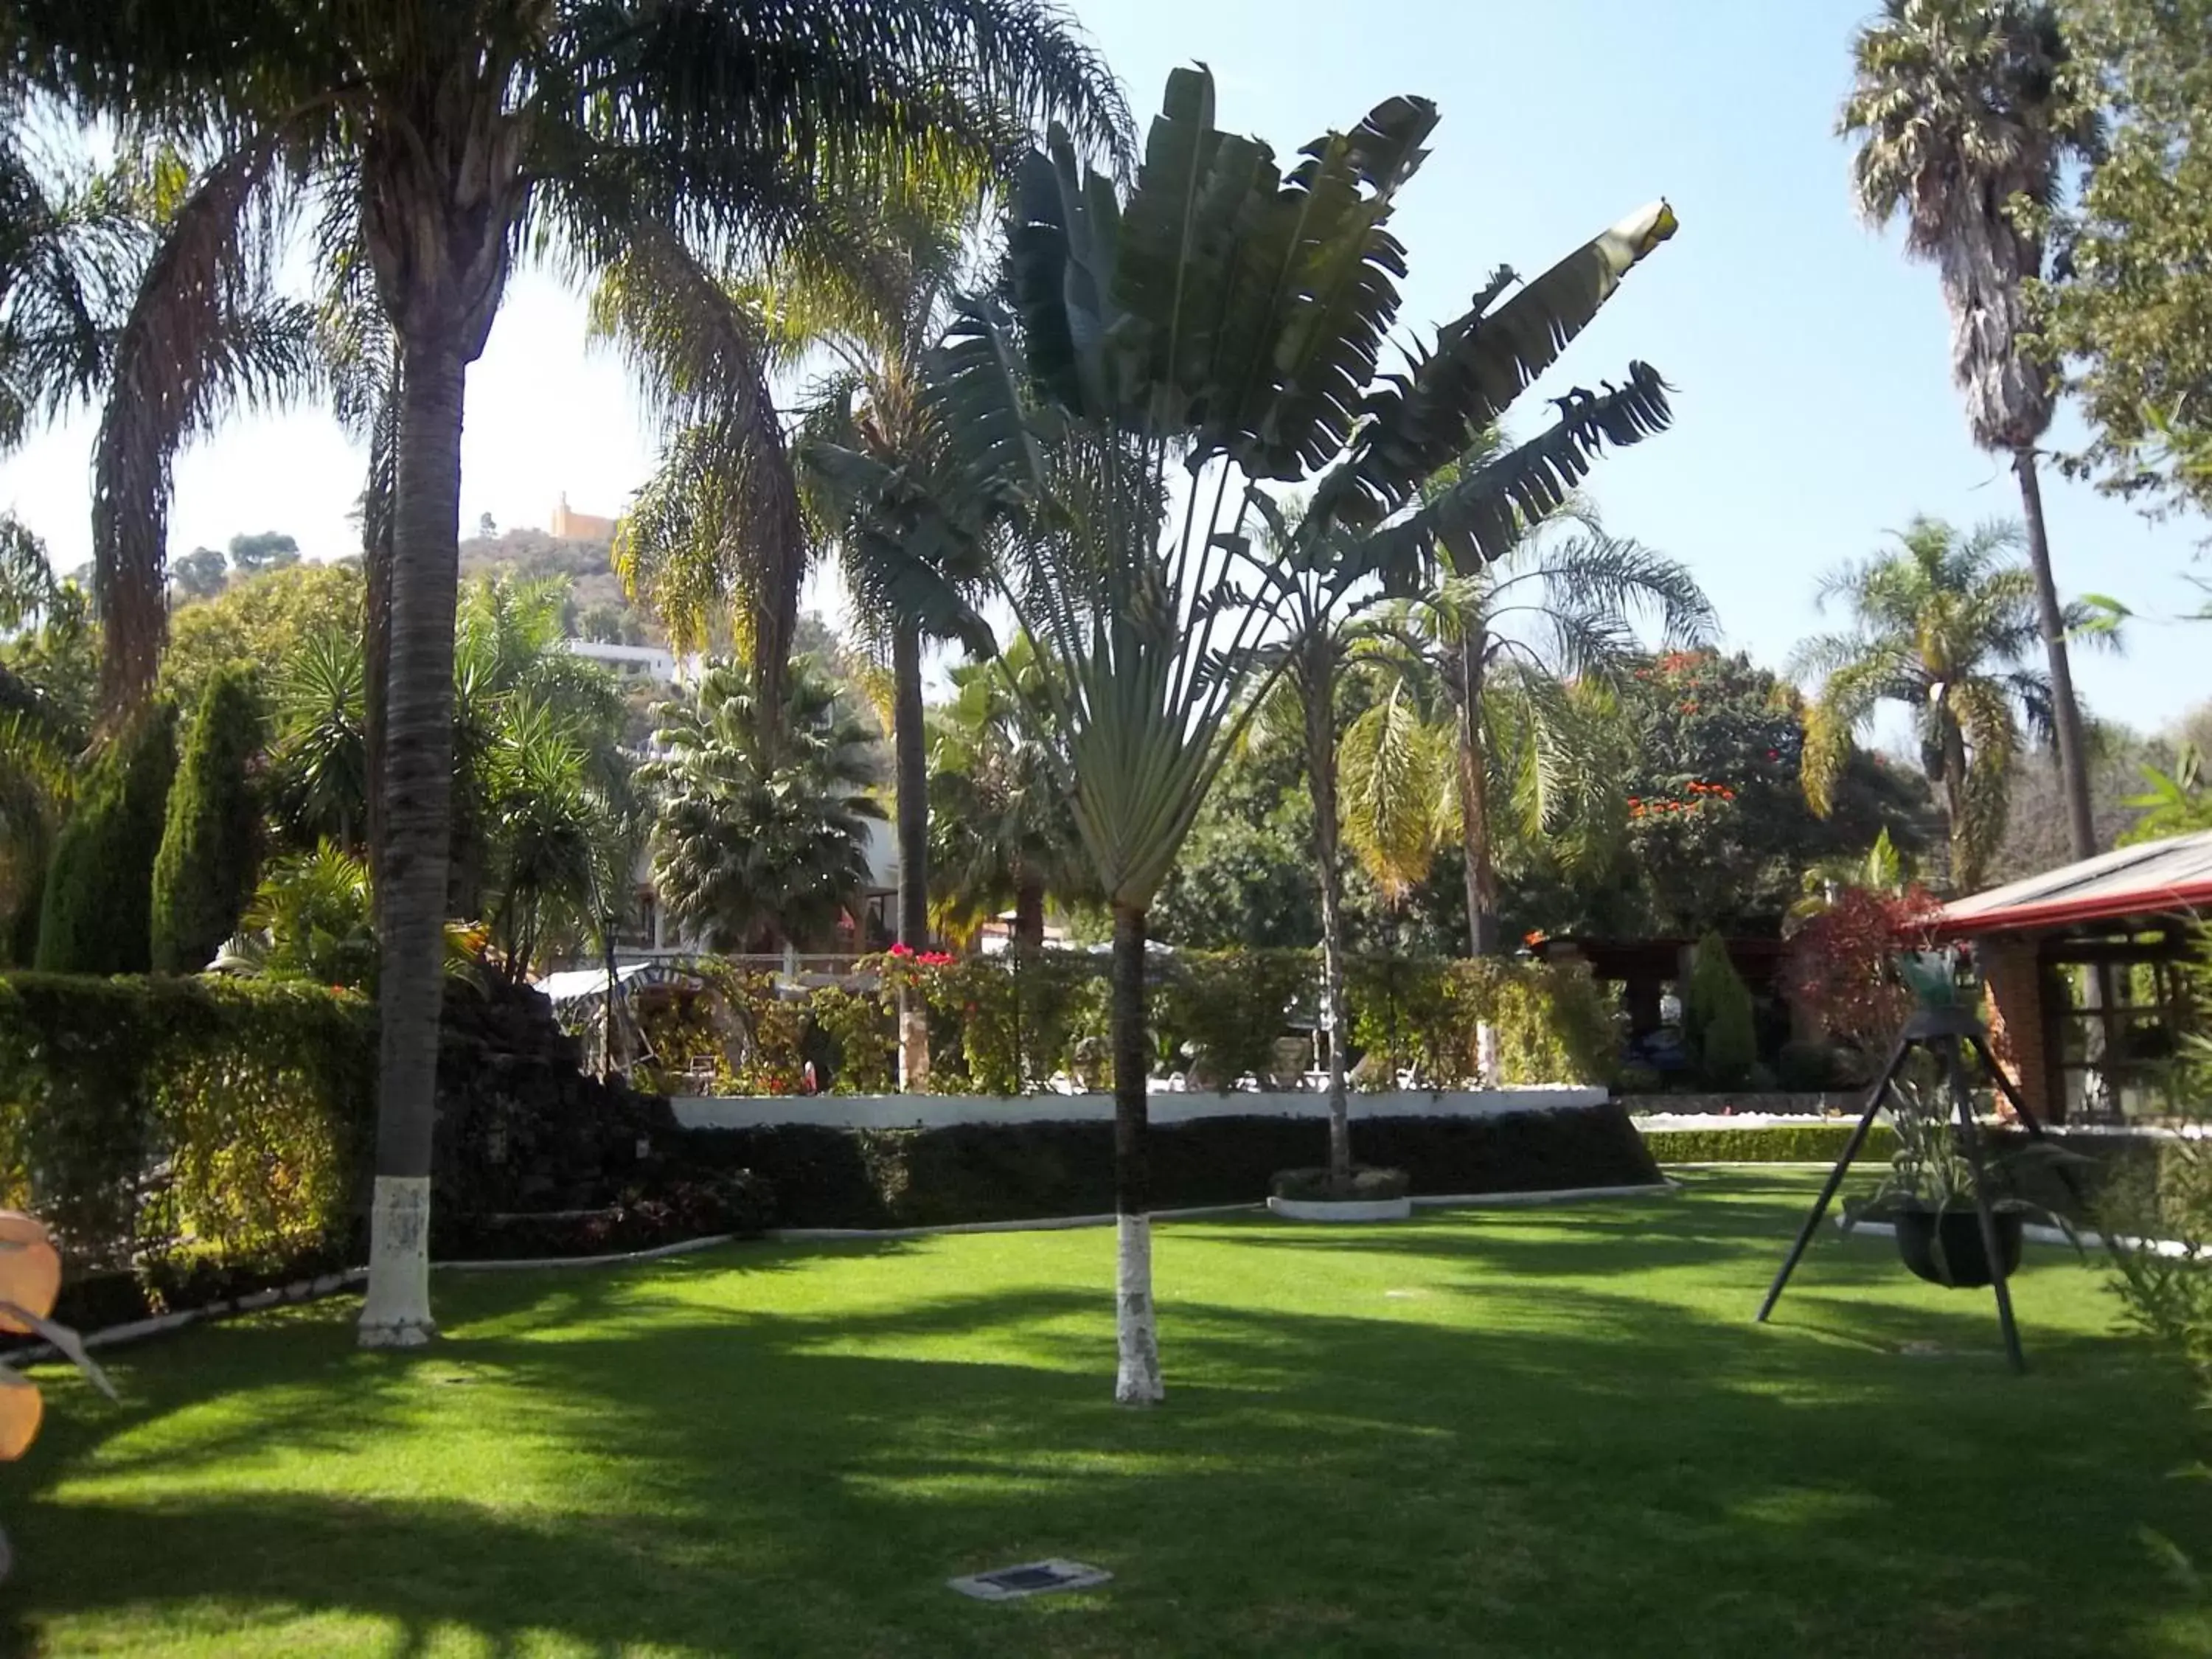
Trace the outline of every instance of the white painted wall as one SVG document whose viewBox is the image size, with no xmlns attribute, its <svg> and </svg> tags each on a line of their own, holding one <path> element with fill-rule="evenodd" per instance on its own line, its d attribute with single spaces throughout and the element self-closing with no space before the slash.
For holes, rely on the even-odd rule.
<svg viewBox="0 0 2212 1659">
<path fill-rule="evenodd" d="M 1016 1097 L 913 1095 L 744 1097 L 677 1097 L 671 1103 L 679 1123 L 690 1128 L 729 1128 L 781 1125 L 865 1128 L 945 1127 L 964 1124 L 1000 1124 L 1046 1121 L 1106 1122 L 1114 1117 L 1111 1094 L 1042 1095 Z M 1384 1118 L 1488 1118 L 1522 1112 L 1584 1108 L 1605 1103 L 1608 1091 L 1596 1086 L 1548 1085 L 1480 1091 L 1391 1091 L 1350 1096 L 1352 1121 Z M 1315 1091 L 1229 1092 L 1154 1092 L 1148 1100 L 1149 1121 L 1158 1126 L 1229 1117 L 1268 1117 L 1320 1121 L 1328 1116 L 1327 1096 Z"/>
</svg>

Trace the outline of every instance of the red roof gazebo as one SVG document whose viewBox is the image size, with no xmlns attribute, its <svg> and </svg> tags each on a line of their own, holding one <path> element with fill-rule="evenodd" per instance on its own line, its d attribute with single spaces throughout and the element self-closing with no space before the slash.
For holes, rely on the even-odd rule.
<svg viewBox="0 0 2212 1659">
<path fill-rule="evenodd" d="M 2178 1035 L 2193 1018 L 2180 968 L 2193 948 L 2196 922 L 2212 913 L 2212 830 L 2114 850 L 1953 902 L 1941 911 L 1935 930 L 1940 938 L 1971 943 L 1991 996 L 1993 1043 L 2032 1109 L 2052 1120 L 2155 1115 L 2165 1110 L 2165 1091 Z"/>
</svg>

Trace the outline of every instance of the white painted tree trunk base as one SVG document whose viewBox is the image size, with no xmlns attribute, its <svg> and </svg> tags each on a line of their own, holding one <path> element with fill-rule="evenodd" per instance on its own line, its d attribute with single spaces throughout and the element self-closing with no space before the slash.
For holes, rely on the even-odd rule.
<svg viewBox="0 0 2212 1659">
<path fill-rule="evenodd" d="M 371 1245 L 368 1285 L 357 1331 L 361 1347 L 409 1347 L 426 1345 L 437 1335 L 430 1310 L 428 1233 L 430 1182 L 428 1177 L 378 1176 L 375 1180 L 371 1222 Z"/>
<path fill-rule="evenodd" d="M 1146 1407 L 1164 1400 L 1152 1287 L 1150 1216 L 1124 1214 L 1117 1216 L 1117 1342 L 1119 1360 L 1115 1393 L 1117 1404 Z"/>
<path fill-rule="evenodd" d="M 1500 1062 L 1500 1042 L 1498 1029 L 1493 1023 L 1481 1022 L 1477 1026 L 1477 1054 L 1478 1069 L 1482 1083 L 1488 1087 L 1498 1087 Z"/>
</svg>

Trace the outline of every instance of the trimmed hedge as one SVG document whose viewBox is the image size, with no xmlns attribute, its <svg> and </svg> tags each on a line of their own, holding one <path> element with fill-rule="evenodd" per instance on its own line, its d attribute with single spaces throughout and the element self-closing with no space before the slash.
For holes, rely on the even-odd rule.
<svg viewBox="0 0 2212 1659">
<path fill-rule="evenodd" d="M 921 998 L 932 1015 L 931 1088 L 937 1092 L 1018 1096 L 1063 1071 L 1079 1074 L 1080 1047 L 1108 1032 L 1107 962 L 1086 952 L 1055 951 L 961 958 L 890 954 L 864 960 L 848 981 L 787 996 L 769 975 L 702 959 L 695 965 L 745 1036 L 746 1064 L 721 1066 L 720 1092 L 775 1095 L 795 1092 L 805 1060 L 825 1061 L 834 1092 L 883 1092 L 896 1067 L 893 1007 L 900 988 Z M 1393 957 L 1355 959 L 1347 965 L 1352 1050 L 1371 1057 L 1366 1074 L 1383 1080 L 1410 1066 L 1426 1086 L 1460 1087 L 1477 1076 L 1478 1029 L 1486 1022 L 1498 1031 L 1500 1079 L 1504 1085 L 1609 1082 L 1620 1045 L 1606 998 L 1585 969 L 1517 961 Z M 1320 973 L 1317 952 L 1293 951 L 1176 951 L 1147 963 L 1148 1025 L 1155 1065 L 1167 1073 L 1188 1068 L 1194 1086 L 1230 1086 L 1246 1073 L 1265 1080 L 1274 1067 L 1276 1041 L 1316 1014 Z M 677 1057 L 722 1049 L 726 1036 L 701 1017 L 663 1010 L 651 1034 L 657 1051 Z"/>
<path fill-rule="evenodd" d="M 258 1276 L 345 1266 L 357 1180 L 367 1165 L 375 1048 L 374 1012 L 364 999 L 315 987 L 196 980 L 106 979 L 26 974 L 0 981 L 0 1201 L 33 1210 L 52 1225 L 76 1271 L 135 1275 L 159 1303 L 222 1295 Z"/>
<path fill-rule="evenodd" d="M 1113 1209 L 1113 1125 L 1103 1122 L 1034 1122 L 889 1131 L 782 1126 L 684 1131 L 677 1159 L 705 1171 L 746 1168 L 764 1177 L 775 1192 L 779 1225 L 866 1228 L 940 1224 L 1103 1213 Z M 1624 1109 L 1610 1105 L 1485 1118 L 1363 1119 L 1355 1133 L 1362 1162 L 1407 1170 L 1416 1196 L 1650 1184 L 1661 1178 Z M 1270 1117 L 1226 1117 L 1153 1127 L 1149 1136 L 1154 1205 L 1160 1209 L 1260 1202 L 1277 1172 L 1311 1163 L 1327 1146 L 1323 1123 Z"/>
<path fill-rule="evenodd" d="M 1832 1163 L 1841 1155 L 1856 1121 L 1849 1119 L 1809 1125 L 1654 1130 L 1642 1135 L 1652 1158 L 1660 1164 L 1703 1163 Z M 1897 1141 L 1893 1129 L 1886 1122 L 1875 1124 L 1854 1166 L 1886 1164 L 1893 1154 Z"/>
<path fill-rule="evenodd" d="M 2000 1128 L 1987 1132 L 1991 1156 L 2004 1164 L 2003 1182 L 2012 1195 L 2082 1224 L 2135 1236 L 2157 1236 L 2175 1212 L 2191 1170 L 2186 1148 L 2165 1136 L 2118 1133 L 2069 1135 L 2060 1132 L 2051 1138 L 2075 1157 L 2065 1164 L 2087 1202 L 2077 1199 L 2051 1162 L 2013 1158 L 2032 1143 L 2025 1130 Z M 1856 1120 L 1842 1119 L 1811 1125 L 1653 1130 L 1642 1136 L 1652 1158 L 1660 1164 L 1707 1163 L 1809 1163 L 1832 1164 L 1841 1155 Z M 1875 1124 L 1853 1166 L 1852 1175 L 1878 1176 L 1895 1153 L 1896 1136 L 1888 1121 Z"/>
<path fill-rule="evenodd" d="M 31 1209 L 52 1226 L 69 1259 L 67 1321 L 90 1328 L 228 1297 L 360 1263 L 365 1255 L 377 1042 L 374 1006 L 358 994 L 293 981 L 23 975 L 0 980 L 0 1202 Z M 449 981 L 442 1020 L 434 1168 L 433 1250 L 440 1255 L 590 1254 L 765 1225 L 772 1197 L 757 1180 L 706 1180 L 672 1166 L 667 1152 L 680 1136 L 665 1102 L 584 1074 L 544 999 L 527 988 Z"/>
</svg>

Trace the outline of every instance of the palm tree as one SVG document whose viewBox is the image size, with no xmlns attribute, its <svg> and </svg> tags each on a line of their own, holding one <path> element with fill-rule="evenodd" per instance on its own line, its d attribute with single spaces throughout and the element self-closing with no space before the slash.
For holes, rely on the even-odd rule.
<svg viewBox="0 0 2212 1659">
<path fill-rule="evenodd" d="M 277 734 L 273 754 L 275 811 L 286 835 L 302 851 L 326 839 L 347 854 L 359 854 L 366 831 L 368 786 L 362 643 L 358 637 L 324 630 L 308 636 L 283 665 L 276 690 Z"/>
<path fill-rule="evenodd" d="M 891 514 L 879 495 L 867 515 L 852 516 L 835 478 L 819 469 L 850 448 L 885 467 L 927 475 L 945 447 L 923 395 L 923 360 L 944 325 L 944 307 L 963 270 L 964 237 L 981 183 L 969 169 L 950 167 L 919 179 L 886 200 L 839 204 L 754 280 L 735 284 L 730 296 L 785 374 L 827 360 L 830 370 L 808 388 L 799 422 L 799 487 L 816 538 L 837 548 L 860 628 L 891 667 L 890 726 L 899 878 L 896 938 L 910 949 L 926 949 L 929 939 L 929 798 L 922 660 L 926 635 L 969 631 L 965 611 L 932 623 L 893 604 L 909 561 L 979 556 L 975 544 L 924 543 L 912 520 Z M 724 533 L 731 480 L 744 477 L 743 464 L 715 458 L 716 428 L 693 428 L 641 491 L 617 538 L 617 559 L 631 587 L 661 595 L 687 646 L 714 607 L 700 597 L 758 586 L 763 574 L 745 568 L 744 546 Z M 704 345 L 692 331 L 725 326 L 727 319 L 616 281 L 603 286 L 596 304 L 602 331 L 617 336 L 658 380 Z M 927 1012 L 901 994 L 902 1079 L 911 1088 L 927 1080 Z M 971 587 L 976 573 L 953 568 L 941 574 Z"/>
<path fill-rule="evenodd" d="M 551 704 L 525 696 L 509 706 L 486 768 L 490 823 L 488 920 L 511 981 L 526 981 L 542 946 L 556 938 L 574 939 L 605 929 L 614 919 L 614 892 L 626 883 L 628 839 L 621 834 L 614 808 L 589 781 L 590 757 L 568 716 Z"/>
<path fill-rule="evenodd" d="M 1619 390 L 1569 394 L 1559 425 L 1423 503 L 1419 485 L 1462 452 L 1588 321 L 1628 270 L 1675 228 L 1663 203 L 1628 219 L 1509 299 L 1505 270 L 1402 376 L 1377 379 L 1379 350 L 1397 312 L 1403 250 L 1387 228 L 1397 191 L 1417 169 L 1437 116 L 1428 101 L 1399 97 L 1376 107 L 1353 131 L 1322 136 L 1285 174 L 1263 144 L 1217 129 L 1210 74 L 1176 70 L 1133 192 L 1081 167 L 1065 134 L 1024 163 L 1014 199 L 1006 286 L 1012 312 L 989 297 L 963 301 L 932 374 L 962 489 L 927 505 L 935 530 L 1012 520 L 1018 537 L 994 582 L 1043 663 L 1033 715 L 1051 734 L 1085 850 L 1114 916 L 1112 1001 L 1116 1101 L 1118 1400 L 1148 1405 L 1162 1396 L 1151 1287 L 1144 984 L 1147 913 L 1218 769 L 1251 715 L 1255 680 L 1283 672 L 1277 630 L 1302 589 L 1316 617 L 1375 575 L 1413 569 L 1437 552 L 1472 567 L 1504 550 L 1516 514 L 1539 518 L 1563 501 L 1605 441 L 1638 441 L 1669 420 L 1663 381 L 1639 363 Z M 1314 493 L 1293 533 L 1273 491 L 1311 479 Z M 848 453 L 848 477 L 902 490 L 910 482 Z M 1283 553 L 1255 552 L 1260 523 Z"/>
<path fill-rule="evenodd" d="M 125 611 L 158 616 L 168 458 L 209 410 L 197 393 L 219 348 L 209 313 L 268 257 L 303 179 L 325 212 L 315 242 L 335 286 L 381 313 L 392 337 L 378 459 L 388 461 L 389 501 L 363 515 L 372 560 L 372 713 L 380 749 L 377 869 L 384 957 L 376 1201 L 362 1340 L 373 1345 L 428 1340 L 427 1218 L 449 836 L 453 639 L 463 396 L 467 368 L 483 352 L 517 251 L 541 251 L 564 270 L 648 260 L 673 285 L 700 277 L 699 258 L 741 242 L 779 245 L 828 201 L 874 191 L 933 155 L 987 151 L 1013 118 L 1064 112 L 1087 141 L 1111 145 L 1126 119 L 1105 72 L 1043 0 L 805 0 L 768 8 L 720 0 L 393 0 L 370 7 L 256 0 L 161 7 L 34 0 L 14 9 L 5 44 L 15 75 L 131 131 L 165 122 L 210 158 L 154 258 L 115 349 L 116 400 L 100 442 L 95 550 L 117 591 L 151 592 Z M 753 341 L 735 337 L 708 374 L 684 386 L 781 453 Z M 755 520 L 796 568 L 797 507 L 771 480 Z M 756 664 L 772 685 L 793 617 L 780 605 L 763 611 Z"/>
<path fill-rule="evenodd" d="M 933 712 L 928 753 L 933 923 L 963 935 L 1011 906 L 1015 916 L 1012 943 L 1022 951 L 1042 948 L 1048 898 L 1073 899 L 1085 888 L 1080 842 L 1054 761 L 1024 714 L 1024 700 L 1042 695 L 1034 682 L 1041 671 L 1032 643 L 1018 636 L 1008 644 L 1001 663 L 958 665 L 950 671 L 954 696 Z"/>
<path fill-rule="evenodd" d="M 1839 599 L 1850 617 L 1852 629 L 1807 641 L 1793 659 L 1793 675 L 1819 677 L 1821 685 L 1808 714 L 1802 773 L 1808 800 L 1825 813 L 1858 732 L 1886 701 L 1911 711 L 1924 773 L 1941 801 L 1948 835 L 1951 886 L 1963 894 L 1978 887 L 1986 861 L 2002 840 L 2007 808 L 2006 781 L 2025 727 L 2039 734 L 2050 731 L 2055 713 L 2051 684 L 2041 672 L 2022 665 L 2039 635 L 2037 578 L 2014 558 L 2024 539 L 2017 526 L 1991 522 L 1963 537 L 1944 522 L 1923 516 L 1898 536 L 1898 548 L 1832 572 L 1821 585 L 1821 603 Z M 2061 617 L 2069 627 L 2088 619 L 2078 605 Z"/>
<path fill-rule="evenodd" d="M 2102 118 L 2071 83 L 2072 63 L 2055 8 L 2043 0 L 1886 0 L 1882 14 L 1862 30 L 1854 45 L 1856 85 L 1841 113 L 1839 134 L 1858 139 L 1853 187 L 1861 212 L 1877 227 L 1904 216 L 1908 256 L 1936 263 L 1953 324 L 1953 366 L 1975 443 L 1989 453 L 2010 456 L 2021 495 L 2037 620 L 2047 660 L 2052 720 L 2075 856 L 2086 859 L 2097 850 L 2084 735 L 2070 672 L 2065 622 L 2052 569 L 2035 453 L 2053 415 L 2057 380 L 2028 337 L 2027 287 L 2045 276 L 2045 238 L 2035 213 L 2054 206 L 2069 161 L 2094 159 L 2103 149 Z"/>
<path fill-rule="evenodd" d="M 781 701 L 771 702 L 744 667 L 726 662 L 708 671 L 691 700 L 661 705 L 654 743 L 664 754 L 639 769 L 639 782 L 659 798 L 652 841 L 653 882 L 675 923 L 715 950 L 746 951 L 768 942 L 805 945 L 820 940 L 855 908 L 868 884 L 868 821 L 884 817 L 872 794 L 873 732 L 843 708 L 831 683 L 805 657 L 793 661 Z"/>
<path fill-rule="evenodd" d="M 1700 644 L 1710 637 L 1716 623 L 1711 606 L 1686 567 L 1631 539 L 1607 536 L 1585 507 L 1575 534 L 1523 536 L 1504 558 L 1473 574 L 1443 579 L 1421 610 L 1455 704 L 1458 801 L 1472 955 L 1489 957 L 1500 950 L 1494 792 L 1504 787 L 1513 814 L 1534 838 L 1595 820 L 1590 793 L 1601 802 L 1622 794 L 1593 763 L 1591 689 L 1619 685 L 1645 652 L 1638 625 L 1656 623 L 1662 644 L 1674 648 Z"/>
</svg>

